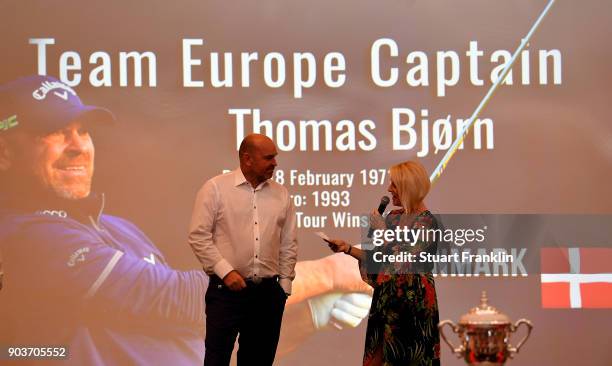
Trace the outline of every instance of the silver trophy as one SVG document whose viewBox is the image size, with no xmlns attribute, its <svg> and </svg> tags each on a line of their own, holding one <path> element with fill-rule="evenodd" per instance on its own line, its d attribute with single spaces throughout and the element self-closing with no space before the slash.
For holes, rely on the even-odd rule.
<svg viewBox="0 0 612 366">
<path fill-rule="evenodd" d="M 442 321 L 438 325 L 442 339 L 448 344 L 454 354 L 465 360 L 468 365 L 488 366 L 503 365 L 517 353 L 528 338 L 533 328 L 532 322 L 522 318 L 513 325 L 507 316 L 488 304 L 488 298 L 483 290 L 480 305 L 472 309 L 461 317 L 458 325 L 449 320 Z M 458 348 L 449 342 L 444 334 L 443 329 L 445 325 L 450 325 L 454 333 L 458 334 L 461 344 Z M 516 347 L 510 345 L 510 337 L 523 323 L 527 328 L 527 333 L 518 343 Z"/>
</svg>

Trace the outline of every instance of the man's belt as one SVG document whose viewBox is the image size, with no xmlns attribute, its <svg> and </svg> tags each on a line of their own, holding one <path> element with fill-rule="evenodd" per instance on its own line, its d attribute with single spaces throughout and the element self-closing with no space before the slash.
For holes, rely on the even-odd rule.
<svg viewBox="0 0 612 366">
<path fill-rule="evenodd" d="M 279 277 L 280 276 L 276 275 L 271 277 L 257 277 L 257 276 L 246 278 L 245 281 L 248 287 L 255 287 L 268 284 L 275 283 L 279 282 Z M 210 285 L 215 286 L 219 288 L 225 287 L 223 280 L 219 276 L 215 275 L 210 275 Z"/>
</svg>

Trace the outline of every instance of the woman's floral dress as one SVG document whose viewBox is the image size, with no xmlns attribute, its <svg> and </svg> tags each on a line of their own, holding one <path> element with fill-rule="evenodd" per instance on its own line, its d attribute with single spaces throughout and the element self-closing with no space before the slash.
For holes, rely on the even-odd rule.
<svg viewBox="0 0 612 366">
<path fill-rule="evenodd" d="M 401 252 L 416 253 L 424 251 L 434 254 L 436 250 L 436 241 L 429 242 L 418 240 L 414 246 L 404 243 L 388 242 L 372 250 L 366 250 L 366 259 L 360 263 L 360 269 L 363 279 L 375 289 L 367 327 L 363 366 L 371 365 L 381 358 L 379 347 L 382 347 L 382 365 L 440 365 L 440 344 L 438 327 L 439 317 L 434 281 L 430 266 L 418 269 L 412 267 L 411 263 L 384 263 L 378 268 L 374 267 L 373 255 L 377 250 L 385 254 L 396 254 Z M 437 229 L 438 224 L 434 216 L 427 210 L 415 217 L 409 218 L 400 211 L 392 211 L 385 219 L 386 229 L 395 229 L 401 223 L 405 222 L 411 228 Z"/>
</svg>

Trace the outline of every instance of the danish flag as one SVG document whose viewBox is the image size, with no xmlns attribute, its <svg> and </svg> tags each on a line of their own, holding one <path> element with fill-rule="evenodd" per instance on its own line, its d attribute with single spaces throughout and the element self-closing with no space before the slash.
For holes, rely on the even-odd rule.
<svg viewBox="0 0 612 366">
<path fill-rule="evenodd" d="M 555 248 L 541 248 L 541 295 L 543 308 L 612 308 L 612 248 Z"/>
</svg>

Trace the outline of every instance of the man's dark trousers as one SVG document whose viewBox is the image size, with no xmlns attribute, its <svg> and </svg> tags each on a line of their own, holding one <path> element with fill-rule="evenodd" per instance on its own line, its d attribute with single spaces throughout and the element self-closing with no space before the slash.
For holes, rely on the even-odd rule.
<svg viewBox="0 0 612 366">
<path fill-rule="evenodd" d="M 282 318 L 287 296 L 275 277 L 263 279 L 258 283 L 247 280 L 247 287 L 239 291 L 233 291 L 226 287 L 218 276 L 212 276 L 205 298 L 206 306 L 206 313 L 205 366 L 225 366 L 229 364 L 235 341 L 238 334 L 239 347 L 237 357 L 238 365 L 269 366 L 273 363 L 279 338 Z"/>
</svg>

